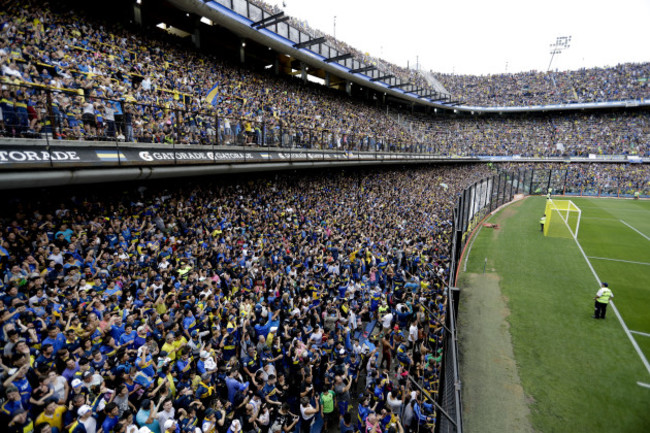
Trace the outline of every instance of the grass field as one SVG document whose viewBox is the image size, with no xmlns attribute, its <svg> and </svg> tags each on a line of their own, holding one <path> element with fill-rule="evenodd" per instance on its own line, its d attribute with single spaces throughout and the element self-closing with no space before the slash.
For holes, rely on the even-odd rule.
<svg viewBox="0 0 650 433">
<path fill-rule="evenodd" d="M 539 230 L 539 218 L 544 211 L 545 198 L 532 197 L 508 206 L 488 220 L 501 226 L 496 230 L 482 227 L 472 246 L 466 272 L 462 274 L 458 285 L 461 289 L 459 330 L 464 408 L 467 431 L 517 431 L 527 430 L 531 427 L 540 432 L 650 432 L 650 389 L 637 384 L 650 384 L 650 373 L 610 305 L 605 321 L 592 319 L 594 296 L 599 284 L 575 241 L 570 239 L 544 237 Z M 578 240 L 598 277 L 609 284 L 615 296 L 614 300 L 621 317 L 646 359 L 650 357 L 650 201 L 573 198 L 574 203 L 583 211 Z M 511 394 L 521 384 L 530 413 L 524 410 L 513 411 L 504 396 Z M 463 335 L 464 329 L 475 330 L 482 320 L 487 324 L 480 341 Z M 515 374 L 508 374 L 508 356 L 510 343 L 513 349 Z M 506 367 L 500 372 L 484 367 L 495 362 Z M 499 318 L 501 325 L 490 326 L 490 318 Z M 484 349 L 492 346 L 502 348 L 496 353 Z M 501 297 L 496 302 L 488 300 L 490 296 Z M 497 290 L 483 289 L 496 284 Z M 488 406 L 490 410 L 481 410 L 482 405 Z"/>
</svg>

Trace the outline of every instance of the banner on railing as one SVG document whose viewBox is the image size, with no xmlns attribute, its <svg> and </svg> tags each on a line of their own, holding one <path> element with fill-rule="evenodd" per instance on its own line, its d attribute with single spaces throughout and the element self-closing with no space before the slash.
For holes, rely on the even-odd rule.
<svg viewBox="0 0 650 433">
<path fill-rule="evenodd" d="M 42 168 L 50 166 L 59 167 L 82 167 L 102 165 L 155 165 L 188 164 L 240 163 L 334 161 L 433 160 L 442 160 L 446 158 L 417 154 L 374 153 L 335 151 L 317 151 L 273 149 L 258 148 L 254 149 L 200 148 L 166 148 L 156 147 L 101 145 L 85 146 L 56 142 L 56 145 L 0 145 L 0 165 L 3 169 L 14 168 Z"/>
</svg>

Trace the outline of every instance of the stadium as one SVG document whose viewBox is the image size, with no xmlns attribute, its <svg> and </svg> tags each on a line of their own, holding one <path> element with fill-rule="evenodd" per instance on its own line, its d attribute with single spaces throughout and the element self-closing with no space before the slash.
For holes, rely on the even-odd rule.
<svg viewBox="0 0 650 433">
<path fill-rule="evenodd" d="M 631 62 L 604 67 L 475 75 L 440 72 L 396 64 L 323 31 L 277 5 L 258 0 L 115 0 L 111 2 L 1 0 L 0 53 L 0 272 L 0 426 L 13 433 L 328 433 L 597 432 L 644 432 L 650 424 L 650 317 L 650 62 Z M 571 37 L 558 37 L 551 59 L 569 46 Z"/>
</svg>

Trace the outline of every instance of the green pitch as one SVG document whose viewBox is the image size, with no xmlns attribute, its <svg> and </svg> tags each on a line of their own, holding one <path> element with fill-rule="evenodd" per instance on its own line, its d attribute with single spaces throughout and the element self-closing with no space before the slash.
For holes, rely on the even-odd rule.
<svg viewBox="0 0 650 433">
<path fill-rule="evenodd" d="M 461 318 L 459 326 L 462 353 L 466 354 L 462 364 L 463 398 L 472 408 L 480 408 L 481 402 L 471 390 L 489 382 L 493 397 L 498 403 L 500 393 L 508 393 L 513 384 L 500 382 L 483 367 L 491 359 L 472 359 L 473 346 L 463 345 L 463 323 L 485 320 L 485 315 L 507 315 L 489 309 L 484 303 L 473 309 L 470 301 L 481 287 L 480 278 L 496 280 L 509 313 L 503 320 L 503 329 L 509 327 L 516 365 L 530 411 L 529 420 L 535 430 L 543 432 L 650 432 L 650 389 L 641 385 L 650 383 L 650 373 L 610 305 L 605 320 L 593 320 L 593 299 L 599 285 L 587 262 L 573 239 L 543 237 L 538 221 L 544 210 L 546 198 L 532 197 L 506 207 L 488 220 L 501 226 L 497 230 L 482 227 L 471 248 L 466 273 L 461 275 L 458 285 L 461 289 Z M 615 295 L 614 302 L 624 322 L 645 358 L 650 360 L 650 201 L 571 198 L 582 211 L 578 240 L 599 278 L 607 282 Z M 470 425 L 481 426 L 481 431 L 498 431 L 500 426 L 498 416 L 495 424 L 474 417 L 481 417 L 480 409 L 465 414 Z M 462 317 L 464 298 L 469 300 L 470 317 Z M 491 345 L 488 335 L 481 345 Z"/>
</svg>

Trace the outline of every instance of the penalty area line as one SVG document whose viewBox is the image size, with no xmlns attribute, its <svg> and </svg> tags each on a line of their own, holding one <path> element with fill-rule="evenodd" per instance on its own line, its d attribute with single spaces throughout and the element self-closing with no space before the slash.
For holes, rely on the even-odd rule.
<svg viewBox="0 0 650 433">
<path fill-rule="evenodd" d="M 637 385 L 642 386 L 640 387 L 649 388 L 650 390 L 650 384 L 645 383 L 637 381 Z"/>
<path fill-rule="evenodd" d="M 643 262 L 629 261 L 620 259 L 616 259 L 600 257 L 589 256 L 588 258 L 591 259 L 602 260 L 620 262 L 632 264 L 636 264 L 650 266 L 650 263 Z"/>
<path fill-rule="evenodd" d="M 650 337 L 650 334 L 638 331 L 630 330 L 631 333 L 639 335 L 646 337 Z"/>
<path fill-rule="evenodd" d="M 615 305 L 613 300 L 609 303 L 624 331 L 628 337 L 633 346 L 649 374 L 650 374 L 650 364 L 634 338 Z M 575 242 L 586 261 L 588 265 L 599 285 L 601 284 L 601 280 L 597 274 L 581 245 L 576 237 L 573 238 Z"/>
<path fill-rule="evenodd" d="M 634 227 L 622 220 L 618 220 L 625 225 L 639 234 L 647 240 L 650 241 L 650 237 L 649 237 Z"/>
</svg>

